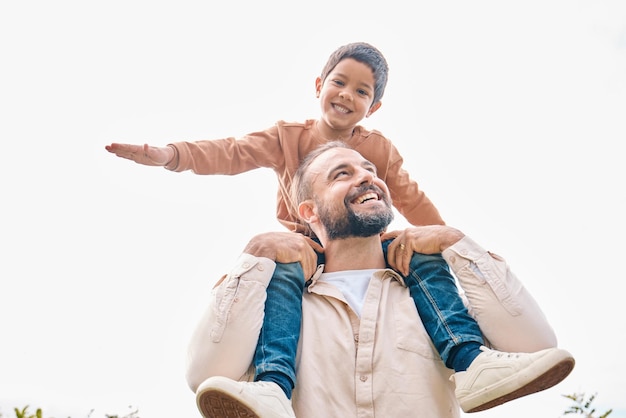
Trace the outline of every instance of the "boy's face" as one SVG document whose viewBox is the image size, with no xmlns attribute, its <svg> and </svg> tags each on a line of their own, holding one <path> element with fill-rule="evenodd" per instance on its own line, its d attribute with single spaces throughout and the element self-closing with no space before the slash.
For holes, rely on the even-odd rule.
<svg viewBox="0 0 626 418">
<path fill-rule="evenodd" d="M 375 81 L 372 71 L 367 65 L 350 58 L 339 62 L 323 81 L 318 77 L 316 81 L 316 93 L 319 98 L 322 111 L 322 120 L 332 131 L 349 132 L 362 120 L 372 114 L 380 107 L 381 103 L 373 103 Z"/>
</svg>

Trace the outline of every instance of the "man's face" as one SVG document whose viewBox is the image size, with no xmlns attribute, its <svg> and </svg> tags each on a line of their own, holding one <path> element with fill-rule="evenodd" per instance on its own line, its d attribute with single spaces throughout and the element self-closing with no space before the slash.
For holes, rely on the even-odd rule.
<svg viewBox="0 0 626 418">
<path fill-rule="evenodd" d="M 376 176 L 376 167 L 354 150 L 342 148 L 334 148 L 320 155 L 310 166 L 309 173 L 313 186 L 315 204 L 320 223 L 326 231 L 328 238 L 332 240 L 353 237 L 368 237 L 383 232 L 393 219 L 393 213 L 388 189 L 384 182 Z"/>
</svg>

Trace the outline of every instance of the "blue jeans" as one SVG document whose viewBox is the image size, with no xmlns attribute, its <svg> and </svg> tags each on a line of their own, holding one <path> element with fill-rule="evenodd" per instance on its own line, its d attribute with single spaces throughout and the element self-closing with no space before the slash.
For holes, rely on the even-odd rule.
<svg viewBox="0 0 626 418">
<path fill-rule="evenodd" d="M 414 253 L 411 260 L 409 274 L 405 280 L 425 328 L 442 359 L 446 365 L 451 350 L 464 342 L 471 342 L 483 343 L 482 335 L 476 322 L 469 314 L 461 299 L 453 277 L 446 262 L 440 254 L 430 255 Z M 254 358 L 256 373 L 255 380 L 263 380 L 261 376 L 270 373 L 289 378 L 291 390 L 295 384 L 295 361 L 300 332 L 302 313 L 302 296 L 305 286 L 304 273 L 299 263 L 276 263 L 276 268 L 267 289 L 264 320 L 258 341 Z M 390 241 L 384 241 L 383 248 L 385 255 Z M 285 389 L 286 383 L 280 385 L 288 392 L 286 396 L 290 397 L 290 388 Z"/>
<path fill-rule="evenodd" d="M 277 379 L 272 379 L 281 386 L 289 399 L 296 381 L 295 370 L 296 353 L 300 334 L 302 311 L 302 297 L 305 285 L 304 274 L 300 262 L 286 264 L 278 263 L 266 291 L 265 314 L 253 361 L 255 368 L 255 380 L 264 380 L 262 376 L 271 373 Z M 291 381 L 285 381 L 285 377 Z"/>
<path fill-rule="evenodd" d="M 469 342 L 484 343 L 481 331 L 477 323 L 469 314 L 460 296 L 453 277 L 446 262 L 440 254 L 428 255 L 414 252 L 410 264 L 409 275 L 403 279 L 409 289 L 425 329 L 430 337 L 442 360 L 447 364 L 451 350 L 462 343 Z M 388 246 L 391 241 L 384 241 L 383 248 L 386 256 Z"/>
</svg>

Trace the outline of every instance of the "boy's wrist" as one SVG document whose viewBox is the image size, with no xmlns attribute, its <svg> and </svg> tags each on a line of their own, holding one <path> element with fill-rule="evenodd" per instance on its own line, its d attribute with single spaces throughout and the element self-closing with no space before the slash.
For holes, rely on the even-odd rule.
<svg viewBox="0 0 626 418">
<path fill-rule="evenodd" d="M 179 160 L 179 156 L 177 148 L 173 145 L 172 144 L 168 144 L 166 148 L 168 149 L 171 156 L 164 166 L 166 169 L 173 170 L 177 168 Z"/>
</svg>

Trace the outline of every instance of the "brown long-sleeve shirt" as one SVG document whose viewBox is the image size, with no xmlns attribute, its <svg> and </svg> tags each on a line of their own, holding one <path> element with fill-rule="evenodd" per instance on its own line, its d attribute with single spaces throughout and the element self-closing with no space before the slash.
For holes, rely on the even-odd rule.
<svg viewBox="0 0 626 418">
<path fill-rule="evenodd" d="M 277 219 L 292 232 L 306 232 L 305 227 L 291 208 L 295 207 L 291 199 L 290 189 L 293 176 L 303 158 L 310 152 L 327 141 L 318 132 L 315 120 L 308 120 L 303 123 L 291 123 L 279 121 L 272 127 L 266 130 L 249 134 L 237 139 L 232 137 L 223 139 L 172 143 L 178 156 L 165 168 L 178 172 L 190 170 L 197 174 L 212 174 L 233 175 L 263 167 L 273 169 L 278 176 L 279 188 L 277 195 Z M 352 137 L 344 142 L 357 151 L 376 166 L 378 175 L 388 186 L 394 206 L 413 226 L 421 225 L 444 224 L 438 210 L 403 167 L 403 159 L 391 141 L 375 130 L 369 131 L 358 125 L 354 130 Z"/>
</svg>

